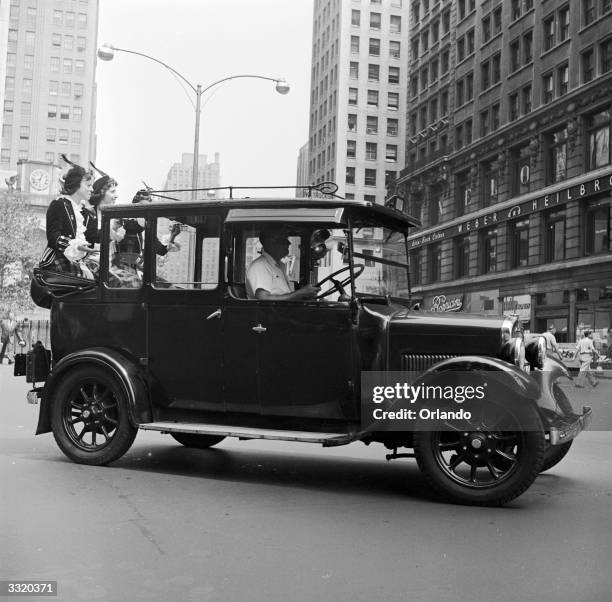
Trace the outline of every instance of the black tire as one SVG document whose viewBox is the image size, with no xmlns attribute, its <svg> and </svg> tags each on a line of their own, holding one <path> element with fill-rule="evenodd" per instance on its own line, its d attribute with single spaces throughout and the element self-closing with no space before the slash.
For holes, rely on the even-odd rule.
<svg viewBox="0 0 612 602">
<path fill-rule="evenodd" d="M 77 463 L 93 465 L 105 465 L 118 459 L 129 449 L 135 438 L 138 429 L 130 423 L 127 400 L 121 385 L 116 378 L 104 369 L 94 366 L 82 366 L 72 370 L 64 376 L 53 395 L 51 411 L 51 426 L 57 444 L 66 456 Z"/>
<path fill-rule="evenodd" d="M 547 471 L 559 463 L 567 454 L 572 446 L 573 440 L 567 442 L 560 445 L 551 445 L 547 443 L 544 456 L 544 461 L 540 472 Z"/>
<path fill-rule="evenodd" d="M 543 464 L 546 445 L 545 436 L 537 410 L 531 407 L 522 408 L 520 417 L 508 408 L 494 405 L 495 422 L 483 419 L 478 424 L 472 423 L 464 424 L 461 429 L 438 431 L 422 431 L 414 433 L 414 450 L 418 464 L 426 479 L 435 491 L 447 500 L 460 504 L 500 506 L 521 495 L 533 482 L 539 473 Z M 519 424 L 530 424 L 529 430 L 520 430 Z M 495 429 L 486 425 L 495 423 Z"/>
<path fill-rule="evenodd" d="M 219 443 L 225 439 L 225 436 L 188 433 L 181 433 L 178 432 L 169 434 L 177 441 L 186 447 L 201 449 L 207 449 Z"/>
</svg>

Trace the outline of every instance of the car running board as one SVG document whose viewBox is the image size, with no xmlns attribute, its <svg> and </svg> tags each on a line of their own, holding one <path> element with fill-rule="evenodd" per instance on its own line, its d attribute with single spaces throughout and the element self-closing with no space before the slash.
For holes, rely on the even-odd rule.
<svg viewBox="0 0 612 602">
<path fill-rule="evenodd" d="M 247 427 L 236 427 L 224 425 L 217 425 L 161 421 L 139 424 L 139 428 L 145 430 L 159 431 L 163 433 L 171 433 L 175 432 L 232 437 L 243 439 L 261 439 L 316 443 L 320 443 L 324 446 L 334 446 L 347 444 L 355 440 L 355 433 L 328 433 L 270 429 Z"/>
</svg>

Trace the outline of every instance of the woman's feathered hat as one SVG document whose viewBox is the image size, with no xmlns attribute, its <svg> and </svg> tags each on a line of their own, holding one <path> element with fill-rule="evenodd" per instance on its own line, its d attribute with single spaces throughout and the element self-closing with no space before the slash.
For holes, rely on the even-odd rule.
<svg viewBox="0 0 612 602">
<path fill-rule="evenodd" d="M 94 171 L 98 172 L 101 176 L 95 180 L 93 184 L 93 193 L 95 194 L 100 192 L 106 188 L 111 182 L 116 183 L 116 181 L 109 175 L 101 170 L 90 160 L 90 164 Z"/>
<path fill-rule="evenodd" d="M 61 157 L 70 167 L 66 173 L 59 178 L 63 194 L 73 194 L 79 187 L 81 185 L 81 181 L 85 178 L 89 179 L 93 176 L 92 172 L 68 159 L 68 157 L 64 154 L 60 154 Z"/>
</svg>

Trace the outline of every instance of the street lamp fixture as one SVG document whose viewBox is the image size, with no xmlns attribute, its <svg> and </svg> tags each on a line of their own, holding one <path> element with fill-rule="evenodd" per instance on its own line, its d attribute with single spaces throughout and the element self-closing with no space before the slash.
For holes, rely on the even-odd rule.
<svg viewBox="0 0 612 602">
<path fill-rule="evenodd" d="M 199 137 L 201 106 L 201 98 L 203 94 L 215 86 L 229 80 L 243 78 L 250 78 L 271 81 L 275 83 L 275 90 L 282 95 L 286 95 L 290 90 L 290 86 L 284 78 L 275 78 L 251 74 L 242 74 L 225 77 L 203 87 L 200 83 L 195 85 L 169 65 L 158 59 L 147 54 L 131 50 L 116 47 L 108 43 L 104 43 L 97 51 L 98 58 L 105 61 L 112 61 L 116 52 L 124 52 L 141 56 L 160 64 L 187 84 L 194 93 L 196 98 L 195 109 L 195 123 L 194 146 L 192 182 L 192 198 L 195 199 L 197 195 L 196 190 L 198 186 Z"/>
</svg>

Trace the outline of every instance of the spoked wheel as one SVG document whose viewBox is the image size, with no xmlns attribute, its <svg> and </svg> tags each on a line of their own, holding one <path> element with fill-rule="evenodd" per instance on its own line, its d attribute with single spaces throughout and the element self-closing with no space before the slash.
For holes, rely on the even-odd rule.
<svg viewBox="0 0 612 602">
<path fill-rule="evenodd" d="M 98 367 L 82 367 L 74 370 L 67 375 L 54 393 L 51 414 L 52 430 L 58 446 L 68 457 L 76 462 L 95 465 L 103 465 L 118 459 L 130 448 L 138 430 L 130 423 L 126 398 L 121 386 L 113 376 Z"/>
<path fill-rule="evenodd" d="M 465 428 L 440 431 L 414 432 L 414 449 L 419 466 L 434 489 L 443 496 L 455 502 L 479 505 L 501 505 L 517 497 L 529 487 L 540 471 L 543 461 L 546 442 L 543 429 L 533 427 L 542 425 L 535 409 L 530 407 L 521 408 L 520 417 L 509 409 L 496 405 L 485 410 L 477 421 L 461 424 Z M 530 430 L 519 430 L 527 418 Z"/>
<path fill-rule="evenodd" d="M 211 435 L 191 433 L 170 433 L 173 438 L 178 442 L 187 447 L 201 449 L 207 449 L 219 443 L 225 439 L 225 437 L 220 435 Z"/>
</svg>

